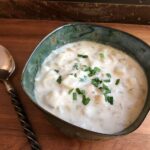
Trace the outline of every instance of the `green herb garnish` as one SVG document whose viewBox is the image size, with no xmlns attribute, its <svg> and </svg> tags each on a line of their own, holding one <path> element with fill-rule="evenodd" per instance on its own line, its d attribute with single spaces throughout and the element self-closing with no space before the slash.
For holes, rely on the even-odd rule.
<svg viewBox="0 0 150 150">
<path fill-rule="evenodd" d="M 112 92 L 111 91 L 107 85 L 103 84 L 101 90 L 102 88 L 102 91 L 105 97 L 105 101 L 111 103 L 109 104 L 113 105 L 113 97 L 111 96 L 106 95 Z"/>
<path fill-rule="evenodd" d="M 88 58 L 88 55 L 77 54 L 79 55 L 76 56 L 83 58 Z"/>
<path fill-rule="evenodd" d="M 81 68 L 84 72 L 88 66 L 86 65 L 82 65 Z"/>
<path fill-rule="evenodd" d="M 103 53 L 101 53 L 99 54 L 101 59 L 104 59 L 105 57 Z"/>
<path fill-rule="evenodd" d="M 103 84 L 102 87 L 102 89 L 101 89 L 104 95 L 109 94 L 107 93 L 111 93 L 111 91 L 107 85 Z"/>
<path fill-rule="evenodd" d="M 77 93 L 73 92 L 72 97 L 73 95 L 73 100 L 77 100 Z"/>
<path fill-rule="evenodd" d="M 97 67 L 93 67 L 95 68 L 93 69 L 95 72 L 96 73 L 101 71 L 101 69 Z"/>
<path fill-rule="evenodd" d="M 115 85 L 118 85 L 120 83 L 120 79 L 117 79 L 115 83 Z"/>
<path fill-rule="evenodd" d="M 101 86 L 97 89 L 103 90 L 103 88 Z"/>
<path fill-rule="evenodd" d="M 80 78 L 81 83 L 82 82 L 85 82 L 87 80 L 87 76 L 82 77 L 84 78 Z"/>
<path fill-rule="evenodd" d="M 80 95 L 84 95 L 85 94 L 85 90 L 81 90 L 78 88 L 76 88 L 76 92 Z"/>
<path fill-rule="evenodd" d="M 90 102 L 90 98 L 85 96 L 84 94 L 82 98 L 82 102 L 85 106 L 86 105 Z"/>
<path fill-rule="evenodd" d="M 75 72 L 74 77 L 77 77 L 77 74 Z"/>
<path fill-rule="evenodd" d="M 110 79 L 105 79 L 107 80 L 102 80 L 105 82 L 110 82 Z"/>
<path fill-rule="evenodd" d="M 91 67 L 87 66 L 85 66 L 84 71 L 90 72 L 92 69 Z"/>
<path fill-rule="evenodd" d="M 85 90 L 81 90 L 78 88 L 76 88 L 76 92 L 80 95 L 82 95 L 82 102 L 85 106 L 86 105 L 89 103 L 90 99 L 90 98 L 85 96 Z"/>
<path fill-rule="evenodd" d="M 89 72 L 88 76 L 90 76 L 90 77 L 101 71 L 100 68 L 96 67 L 93 68 L 93 69 L 90 67 L 88 67 L 84 70 Z"/>
<path fill-rule="evenodd" d="M 111 90 L 109 89 L 105 90 L 102 90 L 104 95 L 111 93 Z"/>
<path fill-rule="evenodd" d="M 106 76 L 110 78 L 111 78 L 111 74 L 110 73 L 106 73 Z"/>
<path fill-rule="evenodd" d="M 113 104 L 113 97 L 111 96 L 105 96 L 105 100 L 111 104 L 112 106 Z"/>
<path fill-rule="evenodd" d="M 71 94 L 74 89 L 70 89 L 68 92 L 68 94 Z"/>
<path fill-rule="evenodd" d="M 76 63 L 73 65 L 73 69 L 79 70 L 79 65 L 80 64 Z"/>
<path fill-rule="evenodd" d="M 59 73 L 59 70 L 55 69 L 54 71 L 57 73 Z"/>
<path fill-rule="evenodd" d="M 60 84 L 61 84 L 62 80 L 61 74 L 56 81 Z"/>
<path fill-rule="evenodd" d="M 101 85 L 102 81 L 98 78 L 95 78 L 91 80 L 91 83 L 96 87 L 98 87 L 100 83 Z"/>
<path fill-rule="evenodd" d="M 109 90 L 109 87 L 105 84 L 103 84 L 102 88 L 105 90 Z"/>
</svg>

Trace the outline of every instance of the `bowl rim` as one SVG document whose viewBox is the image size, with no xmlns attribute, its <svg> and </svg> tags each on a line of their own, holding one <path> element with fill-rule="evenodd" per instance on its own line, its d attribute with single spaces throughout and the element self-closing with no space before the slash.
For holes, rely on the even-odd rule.
<svg viewBox="0 0 150 150">
<path fill-rule="evenodd" d="M 25 94 L 26 94 L 32 103 L 38 108 L 39 108 L 47 114 L 52 116 L 61 121 L 71 126 L 79 129 L 85 132 L 92 133 L 90 134 L 95 134 L 96 136 L 107 137 L 112 137 L 125 135 L 130 133 L 134 131 L 138 128 L 139 128 L 141 124 L 142 124 L 146 117 L 150 109 L 150 105 L 149 104 L 148 109 L 144 114 L 142 118 L 143 119 L 138 120 L 140 117 L 144 108 L 145 108 L 145 104 L 144 103 L 144 105 L 139 115 L 133 123 L 128 126 L 128 127 L 121 131 L 111 134 L 101 133 L 93 131 L 86 129 L 83 128 L 68 122 L 64 120 L 49 112 L 33 100 L 31 96 L 29 95 L 24 86 L 23 82 L 24 74 L 28 65 L 29 62 L 33 56 L 35 52 L 42 43 L 50 36 L 54 33 L 61 29 L 63 29 L 65 27 L 79 25 L 86 25 L 100 28 L 104 28 L 104 29 L 116 31 L 124 34 L 137 40 L 145 45 L 150 49 L 150 45 L 149 45 L 144 41 L 137 37 L 127 32 L 123 31 L 122 30 L 97 24 L 84 22 L 73 22 L 71 23 L 65 23 L 65 24 L 58 27 L 57 27 L 45 36 L 42 39 L 33 50 L 31 54 L 25 64 L 21 75 L 21 85 Z M 146 98 L 145 103 L 148 101 L 148 92 Z M 144 69 L 143 69 L 146 76 L 147 79 L 147 76 Z M 132 125 L 134 125 L 134 128 L 131 128 Z M 134 124 L 138 121 L 138 122 L 135 126 Z M 148 90 L 146 90 L 149 91 L 149 87 L 148 85 Z M 143 68 L 142 65 L 141 67 Z"/>
</svg>

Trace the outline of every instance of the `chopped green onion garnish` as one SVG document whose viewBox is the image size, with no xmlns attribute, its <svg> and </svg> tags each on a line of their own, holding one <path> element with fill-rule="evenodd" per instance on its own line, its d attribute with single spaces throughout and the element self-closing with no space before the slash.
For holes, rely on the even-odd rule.
<svg viewBox="0 0 150 150">
<path fill-rule="evenodd" d="M 101 69 L 97 67 L 93 67 L 95 68 L 93 69 L 96 73 L 101 71 Z"/>
<path fill-rule="evenodd" d="M 58 73 L 59 73 L 59 70 L 55 69 L 54 71 Z"/>
<path fill-rule="evenodd" d="M 98 89 L 102 90 L 103 88 L 100 86 Z"/>
<path fill-rule="evenodd" d="M 70 89 L 68 92 L 68 94 L 71 94 L 74 89 Z"/>
<path fill-rule="evenodd" d="M 109 94 L 107 93 L 111 93 L 111 91 L 107 85 L 103 84 L 102 87 L 102 89 L 101 89 L 104 95 Z"/>
<path fill-rule="evenodd" d="M 81 95 L 84 95 L 85 94 L 85 90 L 81 90 L 78 88 L 76 88 L 76 92 Z"/>
<path fill-rule="evenodd" d="M 113 105 L 113 97 L 111 96 L 106 95 L 112 92 L 111 91 L 107 85 L 103 84 L 101 88 L 102 91 L 105 97 L 105 101 L 108 102 L 112 105 Z"/>
<path fill-rule="evenodd" d="M 95 66 L 93 70 L 90 66 L 89 68 L 86 69 L 89 69 L 84 71 L 89 71 L 88 77 L 89 75 L 90 77 L 94 75 L 99 72 L 100 72 L 100 68 L 96 67 Z"/>
<path fill-rule="evenodd" d="M 98 78 L 93 78 L 95 79 L 92 79 L 91 83 L 96 87 L 98 87 L 100 83 L 101 85 L 102 81 Z"/>
<path fill-rule="evenodd" d="M 106 76 L 110 78 L 111 78 L 111 74 L 110 73 L 106 73 Z"/>
<path fill-rule="evenodd" d="M 74 77 L 77 77 L 77 74 L 75 72 Z"/>
<path fill-rule="evenodd" d="M 84 65 L 83 67 L 83 71 L 90 71 L 91 69 L 91 67 Z"/>
<path fill-rule="evenodd" d="M 73 100 L 77 100 L 77 93 L 73 92 Z"/>
<path fill-rule="evenodd" d="M 107 96 L 106 95 L 105 100 L 111 104 L 112 106 L 113 104 L 113 97 L 111 96 Z"/>
<path fill-rule="evenodd" d="M 120 83 L 120 79 L 117 79 L 115 83 L 115 85 L 118 85 Z"/>
<path fill-rule="evenodd" d="M 86 71 L 90 72 L 92 69 L 92 68 L 87 66 L 84 71 Z"/>
<path fill-rule="evenodd" d="M 81 65 L 81 68 L 84 72 L 88 66 L 86 65 Z"/>
<path fill-rule="evenodd" d="M 56 81 L 60 84 L 61 84 L 62 80 L 61 74 Z"/>
<path fill-rule="evenodd" d="M 102 90 L 104 95 L 111 93 L 111 90 L 109 89 L 105 90 Z"/>
<path fill-rule="evenodd" d="M 101 53 L 99 54 L 101 59 L 104 59 L 104 55 L 105 54 Z"/>
<path fill-rule="evenodd" d="M 109 90 L 108 86 L 104 84 L 103 84 L 102 88 L 105 90 Z"/>
<path fill-rule="evenodd" d="M 105 82 L 110 82 L 110 79 L 105 79 L 107 80 L 102 80 Z"/>
<path fill-rule="evenodd" d="M 79 64 L 77 63 L 76 62 L 73 66 L 74 69 L 78 70 L 79 68 Z"/>
<path fill-rule="evenodd" d="M 79 55 L 76 56 L 83 58 L 88 58 L 88 55 L 77 54 Z"/>
<path fill-rule="evenodd" d="M 84 78 L 80 78 L 81 83 L 82 82 L 85 82 L 87 80 L 87 76 L 82 77 Z"/>
<path fill-rule="evenodd" d="M 85 95 L 84 94 L 82 98 L 82 102 L 85 106 L 86 105 L 90 102 L 90 98 L 88 96 L 87 99 Z"/>
</svg>

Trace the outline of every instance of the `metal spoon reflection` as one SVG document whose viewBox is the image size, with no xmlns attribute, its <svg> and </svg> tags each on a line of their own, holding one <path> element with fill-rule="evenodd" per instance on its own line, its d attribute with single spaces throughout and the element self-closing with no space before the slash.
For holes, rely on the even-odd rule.
<svg viewBox="0 0 150 150">
<path fill-rule="evenodd" d="M 13 104 L 16 111 L 21 124 L 27 137 L 30 144 L 32 150 L 39 150 L 41 149 L 38 142 L 34 132 L 33 131 L 32 127 L 28 119 L 22 104 L 16 92 L 16 91 L 11 85 L 8 81 L 9 78 L 14 71 L 15 69 L 15 63 L 12 57 L 7 49 L 1 45 L 0 46 L 0 81 L 2 81 L 5 85 L 7 90 L 11 97 L 12 103 Z"/>
</svg>

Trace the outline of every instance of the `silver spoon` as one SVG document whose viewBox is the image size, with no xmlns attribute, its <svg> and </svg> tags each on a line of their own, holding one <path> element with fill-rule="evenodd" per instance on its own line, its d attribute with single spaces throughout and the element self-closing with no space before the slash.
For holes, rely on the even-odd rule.
<svg viewBox="0 0 150 150">
<path fill-rule="evenodd" d="M 15 63 L 12 57 L 7 49 L 1 45 L 0 46 L 0 81 L 2 81 L 5 85 L 7 90 L 11 97 L 12 103 L 13 104 L 16 111 L 21 124 L 23 128 L 29 142 L 32 150 L 39 150 L 41 149 L 38 142 L 34 132 L 33 131 L 32 127 L 28 119 L 22 104 L 15 90 L 8 81 L 9 78 L 12 73 L 14 72 L 15 68 Z"/>
</svg>

